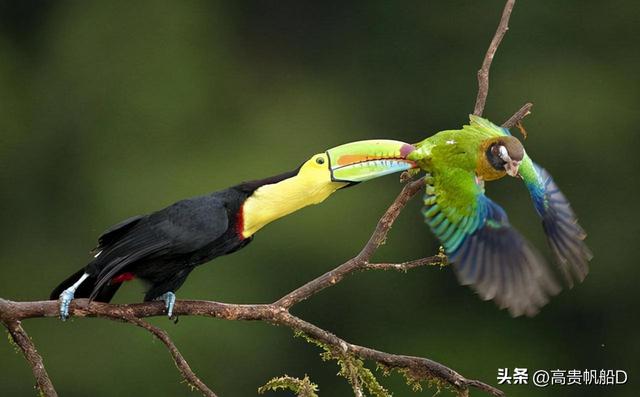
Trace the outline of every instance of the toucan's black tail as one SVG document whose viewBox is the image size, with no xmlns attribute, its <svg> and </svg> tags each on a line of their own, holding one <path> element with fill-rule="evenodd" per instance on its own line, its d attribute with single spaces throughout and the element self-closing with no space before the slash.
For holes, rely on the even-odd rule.
<svg viewBox="0 0 640 397">
<path fill-rule="evenodd" d="M 51 293 L 49 299 L 53 300 L 57 300 L 62 292 L 74 284 L 85 273 L 85 268 L 83 268 L 70 276 L 57 286 Z M 89 276 L 75 291 L 74 298 L 89 298 L 94 288 L 97 281 L 97 278 L 93 276 Z M 122 283 L 116 283 L 112 284 L 108 284 L 104 286 L 94 299 L 95 301 L 104 302 L 109 302 L 117 291 L 121 284 Z"/>
</svg>

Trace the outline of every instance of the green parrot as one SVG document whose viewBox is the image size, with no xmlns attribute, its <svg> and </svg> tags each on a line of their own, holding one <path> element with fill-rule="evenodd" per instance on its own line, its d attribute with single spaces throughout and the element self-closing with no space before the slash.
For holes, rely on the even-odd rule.
<svg viewBox="0 0 640 397">
<path fill-rule="evenodd" d="M 574 281 L 582 282 L 588 272 L 588 262 L 593 256 L 584 241 L 586 234 L 580 226 L 568 201 L 547 172 L 531 160 L 520 141 L 507 130 L 479 117 L 470 115 L 470 124 L 459 130 L 444 130 L 416 144 L 404 146 L 402 154 L 419 166 L 411 172 L 426 171 L 423 215 L 426 222 L 443 246 L 461 284 L 471 286 L 483 300 L 493 300 L 502 308 L 507 308 L 512 316 L 533 316 L 561 289 L 541 255 L 509 222 L 505 211 L 485 195 L 484 183 L 508 175 L 522 179 L 530 193 L 535 209 L 542 220 L 543 229 L 556 260 L 569 286 L 573 286 Z"/>
</svg>

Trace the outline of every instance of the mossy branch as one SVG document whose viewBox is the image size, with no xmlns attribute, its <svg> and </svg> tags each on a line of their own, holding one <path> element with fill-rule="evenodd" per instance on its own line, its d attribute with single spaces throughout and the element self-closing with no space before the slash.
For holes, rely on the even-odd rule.
<svg viewBox="0 0 640 397">
<path fill-rule="evenodd" d="M 318 392 L 318 386 L 310 380 L 306 374 L 303 379 L 296 378 L 286 375 L 274 378 L 273 378 L 264 385 L 258 388 L 258 393 L 263 394 L 267 391 L 277 391 L 278 389 L 289 390 L 295 393 L 297 397 L 318 397 L 317 390 Z"/>
</svg>

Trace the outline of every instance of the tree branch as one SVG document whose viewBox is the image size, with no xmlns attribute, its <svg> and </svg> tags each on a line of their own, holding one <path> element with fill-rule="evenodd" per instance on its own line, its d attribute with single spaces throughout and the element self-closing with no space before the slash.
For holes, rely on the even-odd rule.
<svg viewBox="0 0 640 397">
<path fill-rule="evenodd" d="M 218 396 L 202 381 L 195 374 L 166 332 L 157 327 L 150 324 L 136 317 L 124 317 L 115 317 L 114 320 L 123 320 L 132 324 L 134 324 L 145 329 L 157 337 L 162 342 L 163 342 L 169 351 L 179 371 L 185 380 L 194 388 L 200 391 L 205 397 L 216 397 Z"/>
<path fill-rule="evenodd" d="M 534 105 L 531 103 L 527 103 L 521 107 L 517 112 L 506 121 L 502 125 L 502 127 L 509 129 L 517 125 L 523 118 L 527 116 L 531 113 L 531 109 Z"/>
<path fill-rule="evenodd" d="M 406 369 L 420 378 L 430 377 L 443 381 L 460 391 L 473 387 L 486 391 L 495 396 L 503 396 L 502 392 L 482 382 L 466 378 L 450 368 L 429 359 L 416 357 L 392 354 L 349 343 L 333 334 L 293 315 L 285 308 L 276 304 L 231 304 L 209 301 L 198 301 L 180 300 L 175 303 L 174 313 L 180 316 L 193 315 L 230 320 L 263 321 L 273 324 L 285 326 L 293 330 L 302 332 L 344 353 L 353 354 L 363 359 L 371 360 L 391 368 Z M 75 317 L 99 317 L 117 321 L 126 321 L 142 327 L 150 331 L 166 344 L 184 377 L 206 396 L 215 396 L 192 372 L 165 332 L 141 320 L 141 318 L 166 315 L 164 304 L 160 302 L 152 302 L 120 305 L 95 302 L 89 303 L 87 299 L 77 299 L 70 304 L 70 314 Z M 6 318 L 10 318 L 14 321 L 30 318 L 58 316 L 58 301 L 17 302 L 0 299 L 0 310 Z M 198 387 L 199 382 L 205 387 Z"/>
<path fill-rule="evenodd" d="M 296 289 L 275 302 L 275 304 L 284 308 L 289 308 L 295 304 L 300 302 L 326 288 L 339 282 L 346 276 L 359 270 L 363 270 L 367 268 L 368 262 L 377 249 L 385 242 L 387 234 L 393 223 L 407 203 L 424 185 L 424 179 L 420 178 L 407 184 L 378 222 L 376 228 L 366 244 L 357 256 L 334 269 Z M 430 258 L 424 258 L 428 261 L 435 261 L 434 256 Z M 438 256 L 437 260 L 442 260 Z"/>
<path fill-rule="evenodd" d="M 508 24 L 510 16 L 514 6 L 515 0 L 507 0 L 497 29 L 486 53 L 481 68 L 477 73 L 478 85 L 478 91 L 473 114 L 477 116 L 482 116 L 484 110 L 489 89 L 489 71 L 496 52 L 502 40 L 508 29 Z"/>
<path fill-rule="evenodd" d="M 362 267 L 366 270 L 393 270 L 407 273 L 406 272 L 414 268 L 426 265 L 440 265 L 442 266 L 447 264 L 447 259 L 446 255 L 442 254 L 410 261 L 405 262 L 401 263 L 365 263 Z"/>
<path fill-rule="evenodd" d="M 49 397 L 57 397 L 58 395 L 52 383 L 46 370 L 41 356 L 37 351 L 35 346 L 26 332 L 22 327 L 20 321 L 12 318 L 6 318 L 4 310 L 0 310 L 0 320 L 7 329 L 14 343 L 19 347 L 28 363 L 30 364 L 36 381 L 36 386 L 41 395 Z"/>
<path fill-rule="evenodd" d="M 489 74 L 493 59 L 502 40 L 509 28 L 508 25 L 511 14 L 515 4 L 515 0 L 507 0 L 504 7 L 500 22 L 488 48 L 480 68 L 477 73 L 478 87 L 478 91 L 474 108 L 473 114 L 477 116 L 482 116 L 484 110 L 489 89 Z M 526 103 L 512 116 L 502 124 L 502 127 L 509 129 L 515 126 L 525 117 L 531 113 L 532 103 Z"/>
</svg>

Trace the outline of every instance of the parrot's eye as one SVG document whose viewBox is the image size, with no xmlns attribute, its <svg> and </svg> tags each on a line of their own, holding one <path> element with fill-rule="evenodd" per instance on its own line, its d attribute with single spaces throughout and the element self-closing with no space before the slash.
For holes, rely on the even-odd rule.
<svg viewBox="0 0 640 397">
<path fill-rule="evenodd" d="M 323 159 L 325 158 L 319 157 L 317 158 L 315 159 L 317 160 L 315 160 L 317 164 L 324 164 L 325 160 Z"/>
<path fill-rule="evenodd" d="M 493 168 L 496 170 L 502 171 L 507 161 L 504 159 L 509 157 L 506 148 L 498 143 L 496 143 L 489 148 L 486 153 L 487 159 Z"/>
<path fill-rule="evenodd" d="M 508 152 L 505 146 L 500 145 L 502 146 L 499 146 L 499 155 L 502 160 L 506 162 L 510 161 L 511 160 Z"/>
</svg>

